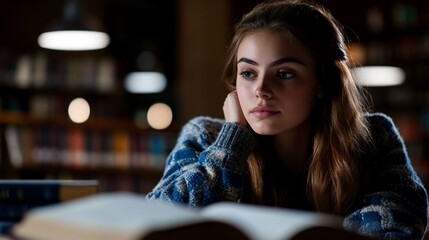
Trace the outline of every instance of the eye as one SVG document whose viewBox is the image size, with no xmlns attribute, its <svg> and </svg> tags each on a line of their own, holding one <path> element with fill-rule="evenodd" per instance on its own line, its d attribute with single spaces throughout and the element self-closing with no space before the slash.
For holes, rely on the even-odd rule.
<svg viewBox="0 0 429 240">
<path fill-rule="evenodd" d="M 245 79 L 251 79 L 255 78 L 256 74 L 253 72 L 247 70 L 245 71 L 240 72 L 240 76 L 241 76 Z"/>
<path fill-rule="evenodd" d="M 289 79 L 295 77 L 296 75 L 295 73 L 288 71 L 279 71 L 277 74 L 277 76 L 281 79 Z"/>
</svg>

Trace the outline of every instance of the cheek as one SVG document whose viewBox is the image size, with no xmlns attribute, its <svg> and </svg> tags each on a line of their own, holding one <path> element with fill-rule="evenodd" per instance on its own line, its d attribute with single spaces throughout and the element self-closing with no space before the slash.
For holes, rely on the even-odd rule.
<svg viewBox="0 0 429 240">
<path fill-rule="evenodd" d="M 246 97 L 247 99 L 245 92 L 241 87 L 240 89 L 237 85 L 237 93 L 238 99 L 240 103 L 241 107 L 243 107 L 243 103 L 247 102 L 246 101 Z"/>
<path fill-rule="evenodd" d="M 248 87 L 247 87 L 244 85 L 237 84 L 236 88 L 237 94 L 240 104 L 241 108 L 246 108 L 246 107 L 249 102 L 251 97 L 251 89 Z"/>
<path fill-rule="evenodd" d="M 312 88 L 295 88 L 286 90 L 282 93 L 277 94 L 281 99 L 280 101 L 287 106 L 287 109 L 292 110 L 295 112 L 299 112 L 303 113 L 311 111 L 313 107 L 315 98 L 316 98 L 316 91 Z"/>
<path fill-rule="evenodd" d="M 295 110 L 299 112 L 303 115 L 308 115 L 312 112 L 314 105 L 314 103 L 316 98 L 316 94 L 315 92 L 311 92 L 306 91 L 299 93 L 295 96 L 293 105 L 295 106 Z"/>
</svg>

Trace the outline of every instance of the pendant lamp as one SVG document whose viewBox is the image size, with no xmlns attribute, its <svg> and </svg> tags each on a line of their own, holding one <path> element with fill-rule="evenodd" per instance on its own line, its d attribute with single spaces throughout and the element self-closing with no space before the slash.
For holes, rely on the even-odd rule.
<svg viewBox="0 0 429 240">
<path fill-rule="evenodd" d="M 38 38 L 38 43 L 40 47 L 48 49 L 70 51 L 82 51 L 102 49 L 108 46 L 110 39 L 109 34 L 93 28 L 85 21 L 79 4 L 75 1 L 68 1 L 64 7 L 64 17 L 63 21 L 57 24 L 50 30 L 41 34 Z"/>
<path fill-rule="evenodd" d="M 352 68 L 352 74 L 356 81 L 360 85 L 371 87 L 382 87 L 400 85 L 405 81 L 406 75 L 404 70 L 398 67 L 392 66 L 364 66 L 360 67 Z"/>
<path fill-rule="evenodd" d="M 157 59 L 153 53 L 148 51 L 145 51 L 140 53 L 137 59 L 137 64 L 140 70 L 128 73 L 125 77 L 124 86 L 127 92 L 139 94 L 144 94 L 159 93 L 165 90 L 167 86 L 167 81 L 166 77 L 162 72 L 157 70 L 155 64 L 156 66 Z"/>
</svg>

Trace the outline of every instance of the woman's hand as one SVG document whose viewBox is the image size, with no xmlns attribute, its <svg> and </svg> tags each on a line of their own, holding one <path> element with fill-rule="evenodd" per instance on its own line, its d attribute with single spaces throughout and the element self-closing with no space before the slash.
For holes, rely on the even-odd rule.
<svg viewBox="0 0 429 240">
<path fill-rule="evenodd" d="M 237 93 L 236 91 L 231 91 L 227 96 L 224 102 L 223 109 L 225 120 L 228 122 L 236 123 L 240 124 L 246 128 L 248 124 L 245 118 L 240 105 Z"/>
</svg>

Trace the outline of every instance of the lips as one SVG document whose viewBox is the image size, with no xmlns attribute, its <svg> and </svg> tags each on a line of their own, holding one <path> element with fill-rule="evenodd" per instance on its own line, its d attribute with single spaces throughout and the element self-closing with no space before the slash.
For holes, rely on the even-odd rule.
<svg viewBox="0 0 429 240">
<path fill-rule="evenodd" d="M 259 106 L 257 107 L 256 107 L 251 110 L 251 114 L 259 118 L 266 118 L 270 117 L 279 113 L 280 112 L 269 107 L 265 107 Z"/>
</svg>

